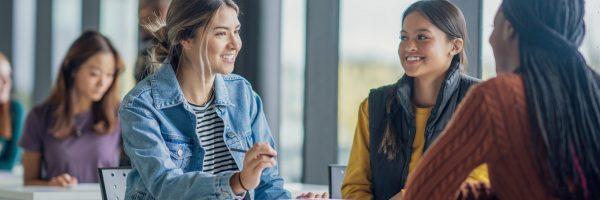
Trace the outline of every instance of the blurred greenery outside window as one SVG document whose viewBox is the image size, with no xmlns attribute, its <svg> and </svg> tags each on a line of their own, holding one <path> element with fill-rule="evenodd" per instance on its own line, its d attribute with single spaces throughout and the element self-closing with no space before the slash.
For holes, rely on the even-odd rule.
<svg viewBox="0 0 600 200">
<path fill-rule="evenodd" d="M 405 9 L 417 0 L 400 1 L 394 0 L 385 0 L 367 4 L 359 0 L 345 0 L 340 2 L 341 6 L 340 13 L 340 50 L 338 108 L 338 163 L 347 164 L 358 118 L 358 109 L 361 102 L 368 97 L 370 89 L 394 83 L 404 74 L 398 57 L 397 50 L 400 40 L 400 34 L 402 22 L 402 15 Z"/>
</svg>

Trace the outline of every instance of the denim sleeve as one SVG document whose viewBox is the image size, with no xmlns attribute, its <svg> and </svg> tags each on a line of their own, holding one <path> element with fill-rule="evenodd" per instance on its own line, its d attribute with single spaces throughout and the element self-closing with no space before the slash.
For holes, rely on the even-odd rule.
<svg viewBox="0 0 600 200">
<path fill-rule="evenodd" d="M 234 199 L 235 195 L 230 186 L 229 181 L 234 172 L 224 173 L 216 175 L 202 172 L 184 172 L 176 166 L 170 158 L 169 151 L 162 137 L 158 122 L 155 117 L 151 112 L 152 106 L 147 103 L 137 101 L 126 106 L 122 106 L 119 112 L 120 116 L 125 153 L 130 157 L 133 168 L 138 172 L 147 191 L 156 199 L 196 199 L 200 197 L 220 199 Z"/>
<path fill-rule="evenodd" d="M 279 174 L 278 165 L 274 166 L 274 167 L 265 169 L 262 174 L 261 180 L 259 186 L 255 190 L 255 199 L 291 199 L 291 193 L 283 188 L 284 182 L 283 178 Z M 263 109 L 261 99 L 256 93 L 252 91 L 251 107 L 252 127 L 252 136 L 255 142 L 267 142 L 275 149 L 275 144 L 268 125 Z"/>
</svg>

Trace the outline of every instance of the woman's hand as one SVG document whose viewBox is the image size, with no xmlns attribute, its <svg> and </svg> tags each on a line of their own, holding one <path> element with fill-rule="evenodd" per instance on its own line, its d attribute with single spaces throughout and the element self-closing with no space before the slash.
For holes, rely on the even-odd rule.
<svg viewBox="0 0 600 200">
<path fill-rule="evenodd" d="M 66 173 L 65 173 L 58 176 L 52 178 L 48 183 L 49 186 L 61 186 L 59 187 L 73 186 L 78 184 L 78 182 L 77 178 Z"/>
<path fill-rule="evenodd" d="M 329 199 L 328 194 L 329 193 L 325 192 L 321 194 L 309 192 L 307 193 L 303 193 L 296 197 L 296 199 Z"/>
<path fill-rule="evenodd" d="M 231 180 L 231 185 L 233 190 L 236 194 L 240 194 L 246 190 L 252 190 L 258 186 L 261 179 L 262 171 L 267 168 L 274 167 L 276 163 L 275 157 L 277 156 L 277 152 L 267 143 L 257 143 L 250 149 L 246 153 L 244 159 L 244 163 L 242 171 L 234 175 Z"/>
<path fill-rule="evenodd" d="M 77 178 L 66 173 L 60 175 L 52 178 L 49 181 L 40 177 L 41 157 L 41 152 L 25 151 L 23 155 L 22 160 L 24 171 L 24 185 L 28 186 L 29 185 L 54 186 L 63 187 L 77 185 L 78 183 Z"/>
</svg>

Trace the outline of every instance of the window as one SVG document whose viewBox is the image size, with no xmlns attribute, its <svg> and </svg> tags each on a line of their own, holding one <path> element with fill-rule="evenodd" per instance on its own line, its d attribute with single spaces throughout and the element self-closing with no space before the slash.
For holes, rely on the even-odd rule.
<svg viewBox="0 0 600 200">
<path fill-rule="evenodd" d="M 31 108 L 31 96 L 33 92 L 33 86 L 34 68 L 35 63 L 33 58 L 35 53 L 34 43 L 35 41 L 35 13 L 37 1 L 31 0 L 21 0 L 19 1 L 14 1 L 14 19 L 13 23 L 14 27 L 13 34 L 14 38 L 13 45 L 13 60 L 11 60 L 13 69 L 14 98 L 25 105 L 25 108 Z"/>
<path fill-rule="evenodd" d="M 585 10 L 586 14 L 584 19 L 586 24 L 587 31 L 586 36 L 580 49 L 586 59 L 587 63 L 600 74 L 600 57 L 597 55 L 600 55 L 600 27 L 592 25 L 594 20 L 600 20 L 600 1 L 586 1 L 585 7 L 586 6 Z"/>
<path fill-rule="evenodd" d="M 138 41 L 138 0 L 101 0 L 100 25 L 100 31 L 110 39 L 112 43 L 118 51 L 125 63 L 126 69 L 121 75 L 121 96 L 123 96 L 134 86 L 135 82 L 133 76 L 134 65 L 137 57 Z"/>
<path fill-rule="evenodd" d="M 403 11 L 416 0 L 403 1 L 391 0 L 383 0 L 376 3 L 366 3 L 360 0 L 345 0 L 340 2 L 340 53 L 338 115 L 338 141 L 339 145 L 338 163 L 347 164 L 357 121 L 359 105 L 368 95 L 370 89 L 394 83 L 404 74 L 398 58 L 397 51 L 400 40 L 401 22 Z"/>
<path fill-rule="evenodd" d="M 495 15 L 499 7 L 502 0 L 484 0 L 483 3 L 482 26 L 483 26 L 481 42 L 480 43 L 482 51 L 481 53 L 482 59 L 482 79 L 485 80 L 496 76 L 495 67 L 495 61 L 493 52 L 488 40 L 493 30 L 493 23 Z"/>
<path fill-rule="evenodd" d="M 279 150 L 282 156 L 279 156 L 281 174 L 287 182 L 300 182 L 302 170 L 302 159 L 304 131 L 303 125 L 304 95 L 305 50 L 306 4 L 306 0 L 295 0 L 293 1 L 282 1 L 282 22 L 281 26 L 282 36 L 282 46 L 281 50 L 282 60 L 281 81 L 282 85 L 281 100 L 281 111 L 280 138 Z"/>
<path fill-rule="evenodd" d="M 81 33 L 81 21 L 82 17 L 81 12 L 82 3 L 81 0 L 55 0 L 53 3 L 53 25 L 52 29 L 53 35 L 53 49 L 54 47 L 52 58 L 52 80 L 56 79 L 59 68 L 70 46 Z"/>
<path fill-rule="evenodd" d="M 587 33 L 580 50 L 586 59 L 589 65 L 598 72 L 600 72 L 600 57 L 591 55 L 600 55 L 600 27 L 594 26 L 590 23 L 595 19 L 600 19 L 600 2 L 596 1 L 586 1 L 586 14 L 584 19 L 586 23 Z M 493 19 L 501 3 L 501 0 L 485 0 L 483 4 L 483 25 L 482 52 L 482 58 L 483 68 L 482 74 L 484 79 L 487 79 L 496 76 L 495 69 L 495 63 L 493 53 L 491 46 L 487 41 L 493 29 Z"/>
</svg>

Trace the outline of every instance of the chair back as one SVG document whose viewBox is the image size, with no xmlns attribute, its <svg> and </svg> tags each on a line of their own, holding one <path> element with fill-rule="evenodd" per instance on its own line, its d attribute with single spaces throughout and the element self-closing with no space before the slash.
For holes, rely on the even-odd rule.
<svg viewBox="0 0 600 200">
<path fill-rule="evenodd" d="M 131 167 L 113 167 L 111 168 L 99 168 L 100 182 L 101 192 L 103 200 L 122 200 L 125 198 L 126 184 L 127 175 L 131 171 Z"/>
<path fill-rule="evenodd" d="M 335 199 L 342 199 L 341 191 L 341 187 L 344 179 L 345 169 L 346 171 L 346 165 L 329 165 L 329 190 L 330 198 Z"/>
</svg>

